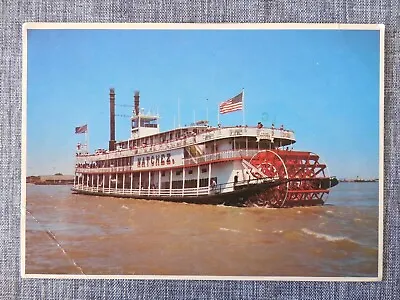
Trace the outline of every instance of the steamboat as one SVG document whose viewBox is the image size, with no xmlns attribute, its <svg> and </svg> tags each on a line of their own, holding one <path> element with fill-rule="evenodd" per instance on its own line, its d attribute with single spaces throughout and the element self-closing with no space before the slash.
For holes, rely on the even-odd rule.
<svg viewBox="0 0 400 300">
<path fill-rule="evenodd" d="M 207 120 L 195 122 L 189 126 L 179 127 L 166 131 L 160 131 L 158 115 L 144 112 L 140 107 L 139 91 L 134 92 L 134 108 L 132 113 L 130 138 L 122 141 L 115 141 L 115 91 L 112 87 L 109 94 L 110 110 L 110 137 L 108 149 L 98 149 L 93 153 L 88 153 L 87 144 L 77 146 L 73 192 L 82 194 L 192 203 L 236 206 L 283 207 L 323 205 L 331 188 L 338 184 L 338 179 L 329 176 L 327 166 L 316 153 L 305 151 L 294 151 L 292 145 L 296 142 L 294 132 L 283 128 L 266 127 L 260 122 L 255 126 L 210 126 Z M 220 114 L 243 109 L 243 92 L 219 105 Z M 87 133 L 87 125 L 75 128 L 75 133 Z"/>
</svg>

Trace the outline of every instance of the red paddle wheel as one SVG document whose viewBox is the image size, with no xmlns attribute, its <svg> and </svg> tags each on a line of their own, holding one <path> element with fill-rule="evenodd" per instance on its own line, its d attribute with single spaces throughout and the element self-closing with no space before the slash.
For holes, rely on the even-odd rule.
<svg viewBox="0 0 400 300">
<path fill-rule="evenodd" d="M 252 175 L 257 178 L 270 178 L 282 180 L 284 182 L 276 187 L 268 190 L 249 199 L 245 204 L 248 206 L 285 207 L 318 205 L 324 203 L 329 192 L 329 178 L 325 173 L 328 167 L 319 161 L 320 157 L 312 152 L 280 150 L 268 150 L 259 152 L 250 159 L 250 164 L 255 167 L 251 171 Z"/>
</svg>

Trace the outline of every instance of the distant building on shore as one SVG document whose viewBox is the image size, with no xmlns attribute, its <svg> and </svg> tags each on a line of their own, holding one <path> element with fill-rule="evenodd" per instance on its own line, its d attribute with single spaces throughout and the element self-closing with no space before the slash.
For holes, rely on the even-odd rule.
<svg viewBox="0 0 400 300">
<path fill-rule="evenodd" d="M 38 185 L 66 185 L 73 184 L 74 182 L 74 176 L 72 175 L 67 175 L 57 174 L 55 175 L 50 175 L 30 176 L 26 177 L 26 183 L 30 183 Z"/>
</svg>

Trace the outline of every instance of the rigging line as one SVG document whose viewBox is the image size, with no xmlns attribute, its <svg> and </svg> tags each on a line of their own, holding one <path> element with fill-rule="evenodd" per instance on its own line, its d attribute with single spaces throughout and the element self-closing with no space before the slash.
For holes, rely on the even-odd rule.
<svg viewBox="0 0 400 300">
<path fill-rule="evenodd" d="M 115 106 L 124 107 L 128 107 L 133 108 L 133 105 L 125 104 L 117 104 L 116 102 Z"/>
<path fill-rule="evenodd" d="M 85 275 L 85 274 L 82 269 L 68 254 L 58 241 L 55 236 L 51 231 L 46 229 L 33 215 L 27 208 L 26 211 L 26 212 L 30 213 L 29 214 L 35 221 L 45 232 L 49 237 L 49 238 L 53 240 L 64 254 L 75 267 L 79 270 L 81 274 Z"/>
<path fill-rule="evenodd" d="M 118 101 L 115 101 L 115 106 L 130 107 L 132 107 L 133 109 L 134 105 L 132 104 L 121 103 L 120 105 Z M 109 99 L 105 99 L 105 102 L 109 103 Z"/>
</svg>

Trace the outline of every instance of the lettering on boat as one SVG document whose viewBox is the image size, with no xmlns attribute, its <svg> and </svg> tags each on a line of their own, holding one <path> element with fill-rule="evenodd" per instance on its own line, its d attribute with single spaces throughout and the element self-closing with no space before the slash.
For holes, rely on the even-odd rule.
<svg viewBox="0 0 400 300">
<path fill-rule="evenodd" d="M 231 129 L 230 132 L 230 136 L 235 136 L 242 135 L 243 133 L 243 129 Z"/>
<path fill-rule="evenodd" d="M 204 140 L 206 141 L 214 138 L 214 133 L 209 133 L 211 134 L 207 134 L 204 136 Z"/>
<path fill-rule="evenodd" d="M 257 133 L 259 134 L 257 135 L 258 139 L 271 139 L 271 133 L 267 131 L 264 130 Z"/>
<path fill-rule="evenodd" d="M 165 154 L 159 154 L 151 155 L 135 158 L 137 160 L 136 164 L 138 168 L 143 167 L 158 166 L 175 164 L 175 160 L 171 157 L 171 153 L 167 153 Z"/>
</svg>

